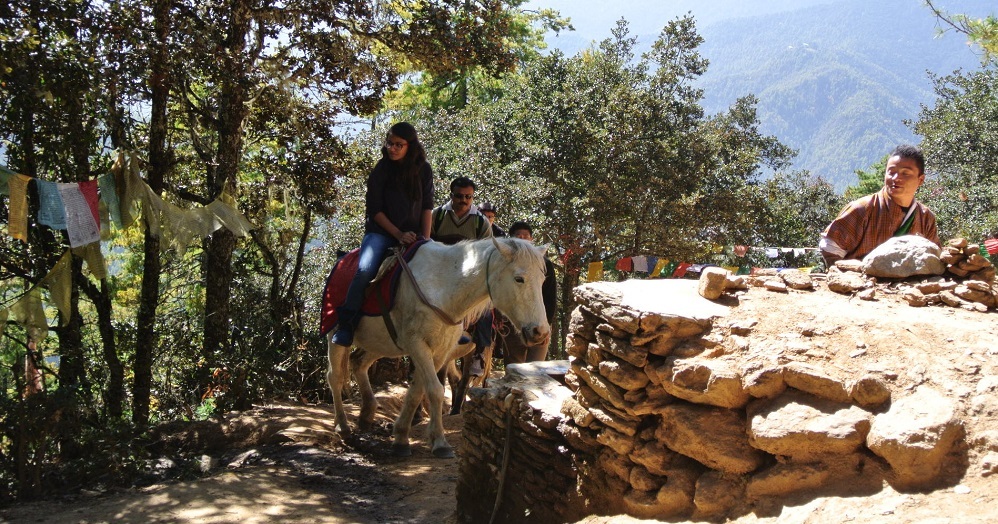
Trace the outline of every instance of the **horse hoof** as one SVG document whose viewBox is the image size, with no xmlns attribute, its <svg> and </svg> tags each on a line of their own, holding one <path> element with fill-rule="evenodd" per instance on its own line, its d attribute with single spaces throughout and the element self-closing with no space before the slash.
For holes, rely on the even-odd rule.
<svg viewBox="0 0 998 524">
<path fill-rule="evenodd" d="M 442 448 L 433 449 L 432 454 L 437 458 L 445 458 L 447 459 L 456 457 L 452 448 L 448 447 L 440 447 Z"/>
<path fill-rule="evenodd" d="M 410 457 L 412 454 L 411 448 L 408 444 L 404 445 L 398 444 L 392 444 L 392 452 L 393 456 L 398 457 Z"/>
</svg>

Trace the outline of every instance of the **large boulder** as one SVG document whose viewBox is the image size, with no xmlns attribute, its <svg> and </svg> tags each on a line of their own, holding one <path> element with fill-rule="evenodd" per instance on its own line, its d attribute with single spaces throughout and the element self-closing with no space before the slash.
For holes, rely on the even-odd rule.
<svg viewBox="0 0 998 524">
<path fill-rule="evenodd" d="M 648 365 L 646 372 L 671 395 L 691 402 L 727 408 L 739 408 L 745 406 L 751 397 L 743 386 L 740 372 L 725 360 L 693 358 L 685 359 L 669 357 L 661 365 Z"/>
<path fill-rule="evenodd" d="M 890 278 L 905 278 L 915 275 L 942 275 L 946 270 L 946 266 L 940 258 L 941 252 L 940 247 L 931 241 L 923 237 L 915 235 L 906 235 L 892 238 L 880 245 L 864 257 L 863 262 L 865 275 Z"/>
<path fill-rule="evenodd" d="M 838 403 L 801 393 L 784 394 L 774 401 L 754 405 L 750 413 L 749 433 L 750 443 L 755 447 L 774 455 L 789 457 L 798 461 L 814 460 L 833 454 L 845 455 L 853 453 L 863 445 L 870 427 L 871 414 L 855 406 Z"/>
<path fill-rule="evenodd" d="M 655 437 L 665 443 L 670 449 L 693 459 L 710 468 L 733 474 L 744 474 L 754 471 L 765 462 L 765 454 L 749 445 L 745 420 L 734 410 L 680 403 L 663 407 L 661 423 L 656 430 Z"/>
<path fill-rule="evenodd" d="M 933 487 L 939 480 L 947 456 L 957 445 L 964 434 L 963 424 L 956 416 L 956 407 L 953 401 L 940 391 L 927 387 L 920 387 L 915 393 L 892 404 L 888 411 L 875 417 L 867 438 L 867 447 L 890 464 L 895 477 L 895 487 L 899 489 L 923 489 Z"/>
</svg>

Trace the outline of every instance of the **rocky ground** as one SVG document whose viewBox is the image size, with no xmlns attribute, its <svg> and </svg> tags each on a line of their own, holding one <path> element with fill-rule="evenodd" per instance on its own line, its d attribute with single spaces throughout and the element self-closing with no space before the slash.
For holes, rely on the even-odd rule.
<svg viewBox="0 0 998 524">
<path fill-rule="evenodd" d="M 187 480 L 165 480 L 134 490 L 70 494 L 60 499 L 11 506 L 0 510 L 1 522 L 196 522 L 201 523 L 288 522 L 454 522 L 457 461 L 433 459 L 423 441 L 414 441 L 414 457 L 401 460 L 390 456 L 388 428 L 404 390 L 397 386 L 378 393 L 383 409 L 377 430 L 344 442 L 333 432 L 331 407 L 281 404 L 265 405 L 228 420 L 224 427 L 191 426 L 163 432 L 163 458 L 155 467 L 167 479 L 172 468 L 179 468 L 178 448 L 207 474 Z M 755 322 L 751 337 L 752 347 L 786 348 L 845 373 L 875 372 L 894 377 L 892 387 L 903 393 L 927 384 L 956 400 L 966 431 L 966 454 L 952 468 L 958 476 L 941 489 L 926 493 L 899 493 L 886 484 L 864 496 L 806 498 L 780 506 L 778 513 L 757 512 L 740 517 L 736 522 L 998 522 L 996 469 L 998 446 L 998 327 L 995 314 L 941 306 L 909 307 L 898 284 L 878 284 L 872 301 L 835 293 L 820 283 L 816 291 L 750 289 L 739 296 L 724 296 L 718 301 L 728 307 L 730 322 Z M 461 416 L 445 417 L 449 441 L 460 451 Z M 642 522 L 627 517 L 591 517 L 585 522 Z M 422 438 L 422 425 L 414 434 Z"/>
</svg>

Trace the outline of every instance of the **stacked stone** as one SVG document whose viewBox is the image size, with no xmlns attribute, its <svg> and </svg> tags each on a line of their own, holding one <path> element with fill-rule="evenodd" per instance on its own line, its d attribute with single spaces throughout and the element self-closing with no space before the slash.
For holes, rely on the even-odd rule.
<svg viewBox="0 0 998 524">
<path fill-rule="evenodd" d="M 976 244 L 971 244 L 964 238 L 953 238 L 942 248 L 941 259 L 947 266 L 947 272 L 960 278 L 991 283 L 995 280 L 996 271 L 992 263 L 987 258 L 980 254 L 980 246 Z"/>
<path fill-rule="evenodd" d="M 941 251 L 940 259 L 946 266 L 946 272 L 951 276 L 950 280 L 937 277 L 927 279 L 905 290 L 903 297 L 910 305 L 918 307 L 940 304 L 972 311 L 985 312 L 998 306 L 998 284 L 995 279 L 996 270 L 991 261 L 980 254 L 980 245 L 971 244 L 964 238 L 955 238 L 948 241 Z"/>
<path fill-rule="evenodd" d="M 565 419 L 559 412 L 562 401 L 570 395 L 569 390 L 548 375 L 565 375 L 565 363 L 560 368 L 553 362 L 508 366 L 505 378 L 489 389 L 471 388 L 462 415 L 464 420 L 457 487 L 458 516 L 461 522 L 536 523 L 576 521 L 585 517 L 585 504 L 577 500 L 576 491 L 577 472 L 570 455 L 566 454 L 566 441 L 557 428 Z M 494 520 L 492 516 L 501 478 L 503 478 L 500 504 Z M 508 449 L 510 456 L 503 471 L 504 454 Z"/>
<path fill-rule="evenodd" d="M 985 312 L 998 306 L 998 284 L 976 280 L 965 280 L 959 283 L 954 281 L 940 278 L 933 278 L 917 284 L 904 290 L 903 298 L 912 306 L 919 307 L 940 304 L 972 311 Z"/>
<path fill-rule="evenodd" d="M 719 298 L 723 292 L 734 292 L 744 290 L 750 287 L 761 287 L 770 291 L 787 293 L 788 289 L 805 290 L 814 290 L 814 284 L 812 276 L 797 269 L 787 269 L 765 268 L 757 270 L 750 276 L 744 276 L 734 275 L 726 269 L 719 267 L 709 267 L 704 270 L 699 280 L 699 295 L 712 300 Z"/>
<path fill-rule="evenodd" d="M 799 362 L 761 362 L 743 359 L 751 326 L 737 325 L 715 330 L 711 321 L 637 311 L 622 306 L 610 283 L 594 283 L 575 289 L 578 308 L 573 312 L 567 346 L 571 365 L 566 381 L 576 392 L 561 408 L 568 421 L 560 426 L 579 470 L 578 488 L 592 513 L 627 514 L 641 518 L 724 518 L 749 512 L 749 507 L 790 495 L 822 489 L 875 490 L 886 477 L 897 489 L 919 489 L 937 482 L 947 456 L 962 436 L 962 424 L 954 417 L 955 407 L 938 392 L 925 392 L 917 402 L 893 402 L 885 412 L 891 394 L 882 376 L 843 377 Z M 934 402 L 929 417 L 918 402 Z"/>
</svg>

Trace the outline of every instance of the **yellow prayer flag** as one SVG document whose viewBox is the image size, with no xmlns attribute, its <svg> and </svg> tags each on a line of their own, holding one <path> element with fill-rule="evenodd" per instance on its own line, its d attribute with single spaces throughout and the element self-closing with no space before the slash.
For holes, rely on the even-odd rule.
<svg viewBox="0 0 998 524">
<path fill-rule="evenodd" d="M 603 261 L 597 262 L 591 262 L 588 267 L 587 282 L 592 282 L 601 281 L 603 278 Z"/>
<path fill-rule="evenodd" d="M 66 251 L 49 273 L 42 280 L 39 284 L 48 286 L 50 297 L 61 315 L 61 320 L 60 325 L 65 326 L 69 321 L 71 313 L 71 293 L 72 271 L 71 263 L 72 259 L 70 251 Z"/>
<path fill-rule="evenodd" d="M 662 271 L 669 262 L 669 259 L 659 259 L 650 274 L 651 277 L 654 278 L 659 277 Z"/>
<path fill-rule="evenodd" d="M 9 211 L 8 230 L 11 237 L 27 242 L 27 214 L 28 210 L 27 197 L 27 186 L 32 178 L 21 174 L 17 174 L 9 179 L 10 198 L 9 205 Z"/>
<path fill-rule="evenodd" d="M 37 287 L 33 287 L 14 304 L 12 308 L 16 321 L 23 326 L 28 333 L 32 340 L 41 341 L 45 339 L 48 333 L 48 327 L 40 295 L 40 289 Z"/>
<path fill-rule="evenodd" d="M 89 270 L 95 279 L 102 280 L 107 277 L 107 272 L 106 263 L 101 250 L 100 242 L 95 242 L 72 249 L 73 253 L 82 258 L 86 263 Z"/>
<path fill-rule="evenodd" d="M 738 271 L 738 266 L 721 266 L 722 268 L 727 270 L 728 271 L 733 274 L 736 274 Z"/>
</svg>

